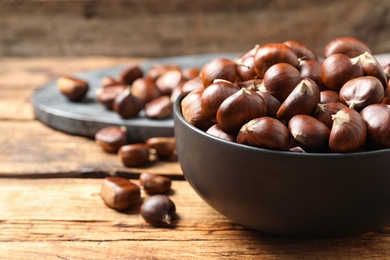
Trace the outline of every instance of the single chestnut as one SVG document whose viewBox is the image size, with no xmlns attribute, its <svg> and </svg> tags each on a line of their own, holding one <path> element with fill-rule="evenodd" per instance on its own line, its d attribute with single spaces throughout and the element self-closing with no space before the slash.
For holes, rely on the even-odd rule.
<svg viewBox="0 0 390 260">
<path fill-rule="evenodd" d="M 148 146 L 146 144 L 142 143 L 135 143 L 133 144 L 129 144 L 121 146 L 118 151 L 119 158 L 126 167 L 135 167 L 142 166 L 150 162 L 150 150 Z"/>
<path fill-rule="evenodd" d="M 349 108 L 344 108 L 340 110 L 333 116 L 332 115 L 333 123 L 330 134 L 329 141 L 329 147 L 330 151 L 335 152 L 341 152 L 341 153 L 358 151 L 364 145 L 366 138 L 367 131 L 365 122 L 360 114 L 356 110 Z"/>
<path fill-rule="evenodd" d="M 101 197 L 107 206 L 114 209 L 120 210 L 124 210 L 136 206 L 140 204 L 140 189 L 137 185 L 126 179 L 122 177 L 106 177 L 103 181 L 100 193 Z"/>
<path fill-rule="evenodd" d="M 201 106 L 201 97 L 204 90 L 205 89 L 201 88 L 192 91 L 183 98 L 181 104 L 181 108 L 182 114 L 185 120 L 190 124 L 200 129 L 205 131 L 214 124 L 205 114 Z"/>
<path fill-rule="evenodd" d="M 200 74 L 202 81 L 203 85 L 205 88 L 212 84 L 213 83 L 215 79 L 223 79 L 231 82 L 235 82 L 236 81 L 237 73 L 237 63 L 234 61 L 224 58 L 217 58 L 205 64 L 202 68 Z"/>
<path fill-rule="evenodd" d="M 144 103 L 139 99 L 132 95 L 130 88 L 127 88 L 127 89 L 120 93 L 115 99 L 113 103 L 112 108 L 119 116 L 125 119 L 137 117 L 139 113 L 144 107 Z"/>
<path fill-rule="evenodd" d="M 321 103 L 317 104 L 317 107 L 313 115 L 313 117 L 314 117 L 323 123 L 330 129 L 333 125 L 333 121 L 332 116 L 338 112 L 340 110 L 348 107 L 344 104 L 336 101 L 336 102 Z"/>
<path fill-rule="evenodd" d="M 172 225 L 172 221 L 174 220 L 176 213 L 176 207 L 173 201 L 169 197 L 165 195 L 158 194 L 152 196 L 145 200 L 141 207 L 140 213 L 144 220 L 150 224 L 156 226 L 168 226 Z"/>
<path fill-rule="evenodd" d="M 161 96 L 161 92 L 160 91 L 153 80 L 146 78 L 139 78 L 135 80 L 131 86 L 131 91 L 132 95 L 140 100 L 145 104 Z"/>
<path fill-rule="evenodd" d="M 119 81 L 125 82 L 126 84 L 131 85 L 136 79 L 144 77 L 143 76 L 143 71 L 138 64 L 131 64 L 124 68 L 119 74 Z"/>
<path fill-rule="evenodd" d="M 343 54 L 333 54 L 326 58 L 323 62 L 321 66 L 321 71 L 322 81 L 328 89 L 338 92 L 341 88 L 348 80 L 362 76 L 363 76 L 363 72 L 360 64 L 359 59 L 352 59 L 347 56 Z"/>
<path fill-rule="evenodd" d="M 286 122 L 295 115 L 300 114 L 311 115 L 315 111 L 316 107 L 320 100 L 320 92 L 319 88 L 315 82 L 308 78 L 304 78 L 306 79 L 302 79 L 281 105 L 276 113 L 276 117 L 282 121 Z"/>
<path fill-rule="evenodd" d="M 107 87 L 103 87 L 96 90 L 95 94 L 97 99 L 106 109 L 111 110 L 113 109 L 113 105 L 114 101 L 118 95 L 122 93 L 123 91 L 127 89 L 127 85 L 114 85 Z"/>
<path fill-rule="evenodd" d="M 121 146 L 126 145 L 128 141 L 127 136 L 127 131 L 126 127 L 122 126 L 108 126 L 103 128 L 96 132 L 95 137 L 95 142 L 105 151 L 109 153 L 116 153 L 119 149 Z"/>
<path fill-rule="evenodd" d="M 298 41 L 293 40 L 289 40 L 282 43 L 286 45 L 289 47 L 293 50 L 299 59 L 310 60 L 316 60 L 318 59 L 317 56 L 312 49 L 311 49 L 303 43 Z"/>
<path fill-rule="evenodd" d="M 182 72 L 183 79 L 186 81 L 190 80 L 194 78 L 199 77 L 200 73 L 200 69 L 196 67 L 189 67 L 181 70 Z"/>
<path fill-rule="evenodd" d="M 274 118 L 265 116 L 265 117 L 256 118 L 251 120 L 247 123 L 243 125 L 239 132 L 237 136 L 237 143 L 243 144 L 256 147 L 277 150 L 288 151 L 290 144 L 291 136 L 289 131 L 285 124 Z"/>
<path fill-rule="evenodd" d="M 58 78 L 57 83 L 57 87 L 61 93 L 65 96 L 71 101 L 79 101 L 85 97 L 89 89 L 89 83 L 81 79 L 71 76 L 62 76 Z"/>
<path fill-rule="evenodd" d="M 172 93 L 173 89 L 182 84 L 185 80 L 183 77 L 182 72 L 179 70 L 169 70 L 164 73 L 157 78 L 155 82 L 155 85 L 162 95 L 169 95 Z"/>
<path fill-rule="evenodd" d="M 309 152 L 326 151 L 328 147 L 330 133 L 330 129 L 323 123 L 312 116 L 299 114 L 294 116 L 289 120 L 288 124 L 288 128 L 292 136 L 302 149 Z"/>
<path fill-rule="evenodd" d="M 255 71 L 254 64 L 254 55 L 256 54 L 257 50 L 259 47 L 259 45 L 256 45 L 255 47 L 247 52 L 237 59 L 235 60 L 238 64 L 237 69 L 237 73 L 240 80 L 241 81 L 254 80 L 252 79 L 256 78 L 257 74 Z"/>
<path fill-rule="evenodd" d="M 323 104 L 329 103 L 332 102 L 340 102 L 340 100 L 339 93 L 335 91 L 331 90 L 322 90 L 320 93 L 320 103 Z"/>
<path fill-rule="evenodd" d="M 167 95 L 163 95 L 163 96 L 158 97 L 151 101 L 146 104 L 145 107 L 144 112 L 145 110 L 145 116 L 150 119 L 165 119 L 171 117 L 173 114 L 173 105 L 171 101 L 171 97 Z"/>
<path fill-rule="evenodd" d="M 185 96 L 192 91 L 198 89 L 203 89 L 203 85 L 201 77 L 196 77 L 192 79 L 185 82 L 181 85 L 179 89 L 180 89 L 181 95 Z"/>
<path fill-rule="evenodd" d="M 170 158 L 175 155 L 176 149 L 176 145 L 175 138 L 173 137 L 151 137 L 146 140 L 145 144 L 150 148 L 155 150 L 159 158 L 162 159 Z"/>
<path fill-rule="evenodd" d="M 355 78 L 346 82 L 340 90 L 339 94 L 341 102 L 354 109 L 360 111 L 365 107 L 371 104 L 379 103 L 383 100 L 384 96 L 384 89 L 379 79 L 375 77 L 371 76 L 364 76 L 362 77 Z"/>
<path fill-rule="evenodd" d="M 360 113 L 367 126 L 367 142 L 370 147 L 377 149 L 390 148 L 390 105 L 386 104 L 373 104 L 364 108 Z"/>
<path fill-rule="evenodd" d="M 156 81 L 160 76 L 166 72 L 171 71 L 181 71 L 181 69 L 179 65 L 177 64 L 168 64 L 156 63 L 152 65 L 152 66 L 146 73 L 145 77 L 154 81 Z"/>
<path fill-rule="evenodd" d="M 267 70 L 272 66 L 278 63 L 286 63 L 291 65 L 296 68 L 298 67 L 298 57 L 292 49 L 286 45 L 282 43 L 269 43 L 259 47 L 254 57 L 254 68 L 259 78 L 263 78 Z"/>
<path fill-rule="evenodd" d="M 171 179 L 167 177 L 161 175 L 144 172 L 142 173 L 141 173 L 139 178 L 140 184 L 144 191 L 149 194 L 160 194 L 169 192 L 171 189 Z"/>
<path fill-rule="evenodd" d="M 208 129 L 207 129 L 206 133 L 207 133 L 218 138 L 228 141 L 232 142 L 236 142 L 236 137 L 232 135 L 230 135 L 222 131 L 222 129 L 216 124 L 215 124 Z"/>
<path fill-rule="evenodd" d="M 362 67 L 363 73 L 366 76 L 372 76 L 378 78 L 382 84 L 384 89 L 388 88 L 387 87 L 388 80 L 385 72 L 384 69 L 377 59 L 371 54 L 367 52 L 364 53 L 358 56 L 361 67 Z"/>
<path fill-rule="evenodd" d="M 262 96 L 265 102 L 267 109 L 267 116 L 274 117 L 276 117 L 276 114 L 279 109 L 281 105 L 280 101 L 269 93 L 268 92 L 264 92 L 260 90 L 256 92 Z"/>
<path fill-rule="evenodd" d="M 273 65 L 266 71 L 264 75 L 263 82 L 260 87 L 260 91 L 267 92 L 276 98 L 281 102 L 283 102 L 291 92 L 295 88 L 302 78 L 300 73 L 298 69 L 291 65 L 287 63 L 280 63 Z"/>
<path fill-rule="evenodd" d="M 226 80 L 217 79 L 206 88 L 204 90 L 201 97 L 201 106 L 204 113 L 211 121 L 216 122 L 216 116 L 218 109 L 220 105 L 226 98 L 240 90 L 240 88 L 235 84 Z"/>
<path fill-rule="evenodd" d="M 216 116 L 216 121 L 219 126 L 222 130 L 228 134 L 233 135 L 237 135 L 241 127 L 246 123 L 252 119 L 259 117 L 265 116 L 267 112 L 266 109 L 266 105 L 264 99 L 255 91 L 242 88 L 240 90 L 226 98 L 221 104 L 218 109 Z"/>
<path fill-rule="evenodd" d="M 300 58 L 299 63 L 299 70 L 302 78 L 309 78 L 316 82 L 317 85 L 319 86 L 320 90 L 326 90 L 326 87 L 322 81 L 321 68 L 322 63 L 320 61 L 316 60 L 301 60 Z"/>
<path fill-rule="evenodd" d="M 362 54 L 365 52 L 371 53 L 370 49 L 365 43 L 358 39 L 353 37 L 340 37 L 332 39 L 330 42 L 329 41 L 326 45 L 324 49 L 324 56 L 327 57 L 337 53 L 339 54 L 343 54 L 351 58 L 353 58 Z"/>
</svg>

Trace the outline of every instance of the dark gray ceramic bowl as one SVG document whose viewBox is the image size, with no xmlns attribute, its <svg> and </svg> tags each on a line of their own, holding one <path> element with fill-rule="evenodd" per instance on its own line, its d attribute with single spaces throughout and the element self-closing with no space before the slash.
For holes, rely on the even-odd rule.
<svg viewBox="0 0 390 260">
<path fill-rule="evenodd" d="M 175 102 L 174 127 L 178 156 L 184 175 L 194 189 L 209 205 L 232 221 L 257 230 L 276 235 L 300 237 L 335 237 L 355 235 L 376 230 L 390 224 L 390 149 L 348 154 L 305 154 L 274 151 L 237 144 L 213 137 L 187 123 L 181 114 L 180 107 L 181 98 Z"/>
</svg>

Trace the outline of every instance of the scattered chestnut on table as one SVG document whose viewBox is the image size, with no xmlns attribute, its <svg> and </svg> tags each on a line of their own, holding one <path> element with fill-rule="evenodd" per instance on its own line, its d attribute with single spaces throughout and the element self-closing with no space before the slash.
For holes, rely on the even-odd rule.
<svg viewBox="0 0 390 260">
<path fill-rule="evenodd" d="M 145 219 L 144 220 L 152 225 L 157 226 L 171 226 L 175 217 L 176 213 L 176 206 L 172 200 L 168 196 L 159 194 L 158 195 L 154 195 L 146 199 L 142 205 L 140 211 L 141 216 Z"/>
<path fill-rule="evenodd" d="M 140 189 L 137 185 L 126 179 L 122 177 L 106 177 L 103 181 L 100 194 L 105 204 L 111 208 L 119 210 L 123 210 L 128 209 L 137 205 L 140 203 Z"/>
<path fill-rule="evenodd" d="M 71 101 L 78 101 L 85 97 L 89 89 L 89 84 L 85 81 L 75 77 L 69 76 L 61 76 L 57 81 L 57 87 L 61 93 L 65 96 Z"/>
</svg>

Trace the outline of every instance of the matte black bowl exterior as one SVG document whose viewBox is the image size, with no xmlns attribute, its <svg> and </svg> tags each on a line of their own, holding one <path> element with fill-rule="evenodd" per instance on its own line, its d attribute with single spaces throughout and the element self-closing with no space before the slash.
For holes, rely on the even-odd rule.
<svg viewBox="0 0 390 260">
<path fill-rule="evenodd" d="M 181 98 L 175 102 L 174 121 L 174 130 L 179 161 L 186 179 L 198 194 L 213 208 L 233 221 L 257 230 L 276 235 L 300 237 L 337 237 L 354 235 L 376 230 L 390 224 L 390 149 L 368 152 L 345 154 L 305 154 L 267 150 L 241 145 L 216 138 L 188 124 L 182 116 L 180 110 Z"/>
</svg>

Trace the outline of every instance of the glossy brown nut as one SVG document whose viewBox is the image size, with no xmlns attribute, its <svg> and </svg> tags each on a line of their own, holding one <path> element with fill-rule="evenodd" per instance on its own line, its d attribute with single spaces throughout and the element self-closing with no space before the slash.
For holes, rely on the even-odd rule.
<svg viewBox="0 0 390 260">
<path fill-rule="evenodd" d="M 148 146 L 142 143 L 139 143 L 135 144 L 130 144 L 122 146 L 120 148 L 118 152 L 119 157 L 124 165 L 127 167 L 135 167 L 142 166 L 150 162 L 150 151 Z"/>
<path fill-rule="evenodd" d="M 340 100 L 339 93 L 335 91 L 331 90 L 322 90 L 320 93 L 320 103 L 323 104 L 329 103 L 332 102 L 340 102 Z"/>
<path fill-rule="evenodd" d="M 252 119 L 266 115 L 266 105 L 264 99 L 255 91 L 242 88 L 242 89 L 231 95 L 222 102 L 218 109 L 216 116 L 216 121 L 219 126 L 225 133 L 236 136 L 240 130 L 243 125 Z"/>
<path fill-rule="evenodd" d="M 358 112 L 353 109 L 349 108 L 343 108 L 334 115 L 332 116 L 333 120 L 333 124 L 331 130 L 329 140 L 329 147 L 330 151 L 335 152 L 341 152 L 341 153 L 358 151 L 363 145 L 365 143 L 367 131 L 366 129 L 366 125 L 362 117 Z"/>
<path fill-rule="evenodd" d="M 317 60 L 317 56 L 314 52 L 313 50 L 312 50 L 307 46 L 301 42 L 296 41 L 292 40 L 291 40 L 283 42 L 283 44 L 284 44 L 291 48 L 295 53 L 299 59 L 310 60 Z"/>
<path fill-rule="evenodd" d="M 313 117 L 314 117 L 323 123 L 330 129 L 333 125 L 333 121 L 332 116 L 338 112 L 340 110 L 347 107 L 346 105 L 340 102 L 331 102 L 323 104 L 321 103 L 317 104 L 317 107 L 313 115 Z"/>
<path fill-rule="evenodd" d="M 175 138 L 173 137 L 154 137 L 147 139 L 145 144 L 150 148 L 155 150 L 159 158 L 166 159 L 164 158 L 169 158 L 175 155 L 176 149 L 176 145 Z"/>
<path fill-rule="evenodd" d="M 127 89 L 127 85 L 113 85 L 111 86 L 97 89 L 96 91 L 96 95 L 97 99 L 106 109 L 111 110 L 112 110 L 114 101 L 118 95 L 122 93 L 123 91 Z"/>
<path fill-rule="evenodd" d="M 118 79 L 115 78 L 110 76 L 105 76 L 107 77 L 103 77 L 101 81 L 101 87 L 103 88 L 107 88 L 112 86 L 121 85 L 126 85 L 127 83 L 122 80 Z"/>
<path fill-rule="evenodd" d="M 371 53 L 371 51 L 369 47 L 363 42 L 353 37 L 339 37 L 334 39 L 327 43 L 324 49 L 324 57 L 328 57 L 336 53 L 343 54 L 351 58 L 353 58 L 365 52 Z"/>
<path fill-rule="evenodd" d="M 152 225 L 159 226 L 168 226 L 172 225 L 172 221 L 174 220 L 176 213 L 176 207 L 173 201 L 167 196 L 158 194 L 159 195 L 154 195 L 148 198 L 141 206 L 140 213 L 144 220 Z"/>
<path fill-rule="evenodd" d="M 140 188 L 135 184 L 131 182 L 127 179 L 120 177 L 106 177 L 103 181 L 100 194 L 105 204 L 111 208 L 119 210 L 124 210 L 136 206 L 140 203 Z"/>
<path fill-rule="evenodd" d="M 131 85 L 132 85 L 135 80 L 143 77 L 143 71 L 139 66 L 138 64 L 132 64 L 123 69 L 119 74 L 119 81 L 125 82 L 126 84 Z"/>
<path fill-rule="evenodd" d="M 182 75 L 184 79 L 185 80 L 187 81 L 197 77 L 199 77 L 200 73 L 200 69 L 195 67 L 188 67 L 190 68 L 186 68 L 182 69 Z"/>
<path fill-rule="evenodd" d="M 325 124 L 311 116 L 307 115 L 295 115 L 289 120 L 288 124 L 288 128 L 291 134 L 294 139 L 304 150 L 309 152 L 314 151 L 314 152 L 321 151 L 326 151 L 328 148 L 329 138 L 330 134 L 330 130 Z"/>
<path fill-rule="evenodd" d="M 205 88 L 212 84 L 213 83 L 215 79 L 223 79 L 231 82 L 235 82 L 236 81 L 237 73 L 237 63 L 228 59 L 224 58 L 217 58 L 205 64 L 202 68 L 200 74 L 202 81 L 202 83 Z"/>
<path fill-rule="evenodd" d="M 349 107 L 354 109 L 360 111 L 365 107 L 371 104 L 379 103 L 383 100 L 384 96 L 384 89 L 380 81 L 375 77 L 369 76 L 357 77 L 359 78 L 352 79 L 345 83 L 341 89 L 339 94 L 341 102 L 345 104 Z"/>
<path fill-rule="evenodd" d="M 156 86 L 159 90 L 162 95 L 169 95 L 172 93 L 173 89 L 180 85 L 185 81 L 183 77 L 182 72 L 177 70 L 171 70 L 164 73 L 157 78 L 155 82 Z"/>
<path fill-rule="evenodd" d="M 216 115 L 219 107 L 224 100 L 231 95 L 237 92 L 240 88 L 235 84 L 226 80 L 216 79 L 213 83 L 206 88 L 204 90 L 201 97 L 201 106 L 204 113 L 211 121 L 216 122 Z"/>
<path fill-rule="evenodd" d="M 299 70 L 302 78 L 309 78 L 316 82 L 316 83 L 319 87 L 321 91 L 326 89 L 326 87 L 322 81 L 321 68 L 321 62 L 317 60 L 300 60 L 299 63 Z"/>
<path fill-rule="evenodd" d="M 287 127 L 281 122 L 277 119 L 264 116 L 266 117 L 256 118 L 243 125 L 238 134 L 237 139 L 237 143 L 243 144 L 256 147 L 269 149 L 276 150 L 281 150 L 286 151 L 289 149 L 291 137 L 290 133 Z"/>
<path fill-rule="evenodd" d="M 390 148 L 390 105 L 386 104 L 373 104 L 364 108 L 360 113 L 367 126 L 367 142 L 370 147 L 377 149 Z"/>
<path fill-rule="evenodd" d="M 160 96 L 161 96 L 161 92 L 160 91 L 157 87 L 155 83 L 155 82 L 150 79 L 146 78 L 139 78 L 135 80 L 131 86 L 131 94 L 140 100 L 145 104 L 155 99 Z"/>
<path fill-rule="evenodd" d="M 181 69 L 179 65 L 175 64 L 160 64 L 156 63 L 158 64 L 153 64 L 151 68 L 147 71 L 145 77 L 150 79 L 154 81 L 156 81 L 160 76 L 166 72 L 174 70 L 175 71 L 181 71 Z"/>
<path fill-rule="evenodd" d="M 361 65 L 363 72 L 365 76 L 372 76 L 378 78 L 382 84 L 384 89 L 386 89 L 388 81 L 384 69 L 377 59 L 371 54 L 367 52 L 364 53 L 360 55 L 359 56 L 359 61 Z"/>
<path fill-rule="evenodd" d="M 201 106 L 201 97 L 204 90 L 203 88 L 199 89 L 194 90 L 185 96 L 182 100 L 181 104 L 181 108 L 183 116 L 187 122 L 196 127 L 200 129 L 205 131 L 211 126 L 214 124 L 205 114 Z"/>
<path fill-rule="evenodd" d="M 192 91 L 198 89 L 203 89 L 203 86 L 202 81 L 200 77 L 196 77 L 192 79 L 187 81 L 182 84 L 180 89 L 181 91 L 181 95 L 185 96 Z"/>
<path fill-rule="evenodd" d="M 145 115 L 147 118 L 154 119 L 163 119 L 171 117 L 173 113 L 173 105 L 171 101 L 171 97 L 169 96 L 165 95 L 157 98 L 151 101 L 145 105 Z"/>
<path fill-rule="evenodd" d="M 67 76 L 63 76 L 57 79 L 57 87 L 62 94 L 72 101 L 78 101 L 85 97 L 89 89 L 89 84 L 85 81 L 75 77 Z"/>
<path fill-rule="evenodd" d="M 305 78 L 299 83 L 281 105 L 276 114 L 276 117 L 281 120 L 286 122 L 295 115 L 300 114 L 311 115 L 315 111 L 316 107 L 320 100 L 320 91 L 316 83 L 312 79 Z"/>
<path fill-rule="evenodd" d="M 267 92 L 276 98 L 281 102 L 283 102 L 291 92 L 297 85 L 301 80 L 301 75 L 298 69 L 289 64 L 285 63 L 279 63 L 270 67 L 267 71 L 264 76 L 263 83 L 260 88 L 260 91 Z"/>
<path fill-rule="evenodd" d="M 263 78 L 267 70 L 272 66 L 278 63 L 286 63 L 291 65 L 296 68 L 298 67 L 298 57 L 292 49 L 286 45 L 281 43 L 269 43 L 259 47 L 254 57 L 254 61 L 255 71 L 259 78 Z"/>
<path fill-rule="evenodd" d="M 216 124 L 207 129 L 206 133 L 207 133 L 218 138 L 222 139 L 227 141 L 236 142 L 236 137 L 232 135 L 230 135 L 222 131 L 220 127 Z"/>
<path fill-rule="evenodd" d="M 114 101 L 112 107 L 115 112 L 121 117 L 126 119 L 131 118 L 138 116 L 139 112 L 144 108 L 144 103 L 140 100 L 131 94 L 131 90 L 128 88 L 117 96 Z"/>
<path fill-rule="evenodd" d="M 111 153 L 116 153 L 119 149 L 121 146 L 126 145 L 128 141 L 127 138 L 127 131 L 125 127 L 113 126 L 108 126 L 99 130 L 95 135 L 95 142 L 105 151 Z"/>
<path fill-rule="evenodd" d="M 267 116 L 274 117 L 276 117 L 276 114 L 279 109 L 281 105 L 280 101 L 269 93 L 260 91 L 257 91 L 257 93 L 261 95 L 263 98 L 266 104 L 267 110 Z"/>
<path fill-rule="evenodd" d="M 139 178 L 140 184 L 142 186 L 146 193 L 151 194 L 160 194 L 169 192 L 171 189 L 171 181 L 172 180 L 167 177 L 161 175 L 148 173 L 144 172 L 143 174 L 142 172 Z"/>
</svg>

